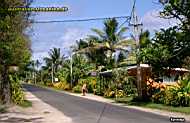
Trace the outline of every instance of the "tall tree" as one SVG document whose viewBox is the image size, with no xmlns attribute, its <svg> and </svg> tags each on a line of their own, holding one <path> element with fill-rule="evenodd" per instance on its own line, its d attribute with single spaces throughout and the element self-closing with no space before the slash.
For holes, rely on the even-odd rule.
<svg viewBox="0 0 190 123">
<path fill-rule="evenodd" d="M 160 13 L 161 17 L 164 18 L 169 19 L 174 18 L 178 20 L 178 24 L 176 26 L 168 28 L 169 29 L 162 29 L 158 32 L 156 34 L 151 44 L 147 48 L 143 48 L 142 54 L 143 53 L 144 55 L 144 62 L 151 64 L 155 73 L 159 76 L 163 73 L 163 69 L 168 68 L 178 67 L 182 67 L 184 63 L 184 59 L 188 58 L 190 55 L 190 38 L 189 34 L 190 28 L 190 1 L 188 0 L 160 0 L 160 2 L 163 6 L 164 8 Z"/>
<path fill-rule="evenodd" d="M 86 39 L 87 41 L 87 45 L 82 45 L 86 47 L 84 47 L 77 52 L 82 52 L 86 54 L 91 61 L 93 61 L 96 65 L 96 69 L 97 67 L 102 65 L 106 67 L 107 69 L 111 69 L 113 67 L 114 63 L 113 53 L 117 50 L 122 50 L 126 52 L 127 51 L 125 48 L 130 45 L 129 44 L 127 40 L 123 40 L 125 39 L 124 33 L 128 30 L 127 29 L 126 27 L 120 27 L 116 19 L 114 18 L 110 19 L 109 19 L 104 22 L 104 26 L 103 30 L 96 29 L 92 29 L 93 32 L 95 32 L 95 35 L 88 35 L 90 36 Z"/>
<path fill-rule="evenodd" d="M 164 9 L 161 13 L 161 16 L 164 18 L 173 18 L 177 19 L 179 24 L 174 28 L 173 27 L 173 32 L 176 33 L 176 36 L 179 44 L 177 45 L 179 46 L 181 50 L 178 52 L 177 56 L 181 56 L 179 57 L 178 58 L 178 62 L 180 58 L 182 60 L 186 57 L 190 56 L 190 37 L 189 33 L 190 29 L 190 1 L 188 0 L 168 0 L 167 2 L 163 3 Z M 177 30 L 177 33 L 176 32 Z"/>
<path fill-rule="evenodd" d="M 38 59 L 35 61 L 35 65 L 37 70 L 38 71 L 41 64 L 39 60 Z"/>
<path fill-rule="evenodd" d="M 55 73 L 56 72 L 57 72 L 60 66 L 60 64 L 61 66 L 65 58 L 64 55 L 61 55 L 61 51 L 60 48 L 52 48 L 54 49 L 50 49 L 49 53 L 48 51 L 49 57 L 45 57 L 44 59 L 46 63 L 47 66 L 52 66 L 53 63 L 53 67 L 55 68 L 53 68 Z"/>
<path fill-rule="evenodd" d="M 30 13 L 28 12 L 8 11 L 7 7 L 8 8 L 13 7 L 11 8 L 18 7 L 28 7 L 31 2 L 31 0 L 24 0 L 26 1 L 15 0 L 1 0 L 0 8 L 5 10 L 0 12 L 0 61 L 0 65 L 2 69 L 0 69 L 1 76 L 1 99 L 3 103 L 10 103 L 11 101 L 11 86 L 8 75 L 9 73 L 9 66 L 19 66 L 21 69 L 24 64 L 28 62 L 30 58 L 29 45 L 30 44 L 26 34 L 25 35 L 24 31 L 29 25 L 28 16 L 29 18 Z M 27 5 L 26 2 L 27 1 Z"/>
<path fill-rule="evenodd" d="M 107 52 L 108 57 L 108 59 L 109 57 L 108 62 L 111 62 L 111 60 L 113 57 L 113 52 L 115 51 L 115 47 L 117 43 L 118 43 L 126 38 L 124 35 L 124 34 L 127 30 L 127 28 L 126 27 L 122 27 L 120 28 L 119 24 L 115 18 L 111 18 L 113 19 L 109 19 L 104 22 L 104 26 L 103 30 L 95 29 L 93 29 L 91 30 L 97 34 L 97 36 L 92 36 L 94 39 L 99 41 L 100 42 L 105 42 L 107 47 L 110 49 Z"/>
<path fill-rule="evenodd" d="M 62 66 L 65 59 L 64 55 L 61 55 L 61 51 L 60 48 L 52 48 L 54 49 L 50 49 L 49 53 L 48 51 L 49 56 L 44 58 L 44 60 L 46 64 L 46 66 L 42 68 L 46 69 L 45 70 L 47 74 L 47 71 L 51 72 L 52 84 L 54 81 L 54 76 L 57 76 L 58 69 L 59 71 L 61 67 Z"/>
<path fill-rule="evenodd" d="M 89 72 L 94 68 L 93 65 L 89 64 L 87 60 L 85 59 L 83 55 L 79 54 L 75 54 L 73 57 L 72 68 L 72 82 L 74 83 L 71 83 L 75 85 L 77 84 L 79 79 L 85 77 L 88 73 Z M 69 59 L 65 60 L 65 61 L 62 68 L 61 69 L 60 73 L 59 71 L 60 77 L 64 77 L 67 82 L 71 82 L 71 63 L 70 59 Z"/>
</svg>

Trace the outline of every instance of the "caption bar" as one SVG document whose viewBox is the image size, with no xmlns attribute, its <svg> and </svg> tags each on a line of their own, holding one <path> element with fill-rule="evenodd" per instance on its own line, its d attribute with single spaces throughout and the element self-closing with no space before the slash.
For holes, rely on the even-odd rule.
<svg viewBox="0 0 190 123">
<path fill-rule="evenodd" d="M 22 8 L 17 7 L 16 8 L 12 8 L 2 9 L 1 7 L 0 11 L 28 11 L 43 12 L 63 12 L 68 11 L 68 7 L 30 7 L 24 8 L 20 7 Z"/>
<path fill-rule="evenodd" d="M 179 117 L 170 117 L 170 122 L 185 122 L 185 118 Z"/>
</svg>

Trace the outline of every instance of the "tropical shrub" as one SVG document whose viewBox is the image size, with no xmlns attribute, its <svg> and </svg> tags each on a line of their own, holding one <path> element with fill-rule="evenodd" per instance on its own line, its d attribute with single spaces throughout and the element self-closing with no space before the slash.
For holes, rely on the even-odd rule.
<svg viewBox="0 0 190 123">
<path fill-rule="evenodd" d="M 114 98 L 115 96 L 115 91 L 111 90 L 112 89 L 107 89 L 106 91 L 105 89 L 104 96 L 105 97 L 110 98 Z"/>
<path fill-rule="evenodd" d="M 123 90 L 116 90 L 114 91 L 110 89 L 107 89 L 104 93 L 104 97 L 111 98 L 116 98 L 114 97 L 121 98 L 125 96 L 125 94 Z"/>
<path fill-rule="evenodd" d="M 90 93 L 94 93 L 94 89 L 96 88 L 96 81 L 97 81 L 95 77 L 88 77 L 87 80 L 87 84 L 88 92 Z"/>
<path fill-rule="evenodd" d="M 158 103 L 164 104 L 165 103 L 165 99 L 166 95 L 165 90 L 161 90 L 163 91 L 159 91 L 159 92 L 154 94 L 153 96 L 152 94 L 152 99 L 151 97 L 152 102 L 156 103 L 160 104 Z"/>
<path fill-rule="evenodd" d="M 152 96 L 152 101 L 156 103 L 161 103 L 172 106 L 190 106 L 190 79 L 186 77 L 183 79 L 179 81 L 181 82 L 179 82 L 175 85 L 170 86 L 165 89 L 166 90 L 161 90 L 160 92 L 156 93 Z"/>
<path fill-rule="evenodd" d="M 81 79 L 79 80 L 78 85 L 82 86 L 85 82 L 87 84 L 87 88 L 89 93 L 93 93 L 96 86 L 96 81 L 97 81 L 95 77 L 86 77 L 88 78 Z"/>
<path fill-rule="evenodd" d="M 101 83 L 103 82 L 100 77 L 97 77 L 94 87 L 94 94 L 102 96 L 104 96 L 107 90 L 110 89 L 115 88 L 115 84 L 110 84 L 108 85 L 108 83 Z M 114 86 L 111 88 L 109 85 L 110 85 Z M 108 86 L 109 86 L 110 87 L 105 87 Z"/>
<path fill-rule="evenodd" d="M 190 93 L 188 93 L 182 90 L 178 87 L 170 87 L 170 88 L 166 90 L 165 104 L 167 105 L 176 106 L 190 106 Z"/>
<path fill-rule="evenodd" d="M 17 76 L 15 75 L 9 75 L 9 77 L 11 84 L 11 98 L 13 102 L 13 103 L 18 104 L 22 104 L 23 103 L 25 99 L 24 100 L 24 95 L 21 85 Z"/>
<path fill-rule="evenodd" d="M 58 89 L 69 90 L 70 88 L 70 84 L 69 84 L 66 82 L 59 82 L 52 85 L 54 86 L 54 87 Z"/>
<path fill-rule="evenodd" d="M 136 93 L 137 91 L 136 86 L 134 84 L 134 78 L 130 76 L 128 76 L 127 70 L 114 70 L 113 73 L 114 71 L 113 75 L 113 79 L 115 84 L 115 89 L 113 90 L 122 90 L 122 94 L 121 95 L 125 96 L 130 95 L 132 95 Z M 119 92 L 121 93 L 121 91 Z"/>
<path fill-rule="evenodd" d="M 130 76 L 128 76 L 127 71 L 128 70 L 121 70 L 115 69 L 114 71 L 113 69 L 112 77 L 108 78 L 107 76 L 104 80 L 107 80 L 103 82 L 105 83 L 102 83 L 103 81 L 100 82 L 99 78 L 98 81 L 96 83 L 96 94 L 98 95 L 102 95 L 109 98 L 113 98 L 117 96 L 118 97 L 130 96 L 136 94 L 136 90 L 137 90 L 135 85 L 134 84 L 134 78 Z"/>
<path fill-rule="evenodd" d="M 116 90 L 116 94 L 115 97 L 120 98 L 124 97 L 124 91 L 122 90 L 118 90 L 117 92 Z"/>
<path fill-rule="evenodd" d="M 77 93 L 81 93 L 82 86 L 78 85 L 76 85 L 72 90 L 72 92 Z"/>
<path fill-rule="evenodd" d="M 155 94 L 159 95 L 162 90 L 163 92 L 166 88 L 166 85 L 165 84 L 156 82 L 150 78 L 149 79 L 147 82 L 147 88 L 148 96 L 150 96 L 150 97 Z"/>
<path fill-rule="evenodd" d="M 137 89 L 135 85 L 134 84 L 134 78 L 130 77 L 123 83 L 123 86 L 122 84 L 124 96 L 128 96 L 133 95 L 137 93 Z"/>
<path fill-rule="evenodd" d="M 51 83 L 53 82 L 48 82 L 45 84 L 49 87 L 53 87 L 55 86 Z"/>
<path fill-rule="evenodd" d="M 94 94 L 102 96 L 104 95 L 103 89 L 101 89 L 100 82 L 101 81 L 97 81 L 96 86 L 96 88 L 94 90 Z"/>
</svg>

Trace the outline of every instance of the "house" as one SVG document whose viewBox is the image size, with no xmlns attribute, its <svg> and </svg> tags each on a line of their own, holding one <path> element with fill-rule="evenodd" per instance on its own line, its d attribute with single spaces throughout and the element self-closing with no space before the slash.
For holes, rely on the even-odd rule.
<svg viewBox="0 0 190 123">
<path fill-rule="evenodd" d="M 185 76 L 185 74 L 190 72 L 190 70 L 183 68 L 169 68 L 171 69 L 167 68 L 166 70 L 166 74 L 167 72 L 168 74 L 161 77 L 163 83 L 170 84 L 171 84 L 178 81 L 180 78 L 181 76 L 182 78 L 184 74 Z"/>
<path fill-rule="evenodd" d="M 164 69 L 166 70 L 163 72 L 168 74 L 160 77 L 158 77 L 160 78 L 154 81 L 161 82 L 162 82 L 166 84 L 171 84 L 177 82 L 179 79 L 181 77 L 186 73 L 190 72 L 190 70 L 188 70 L 184 68 L 166 68 L 168 69 Z M 147 64 L 140 64 L 141 74 L 141 80 L 145 82 L 150 78 L 151 78 L 152 73 L 151 71 L 152 69 L 150 68 L 152 67 Z M 134 65 L 125 67 L 117 68 L 118 70 L 121 69 L 126 69 L 128 71 L 128 75 L 130 76 L 134 76 L 135 78 L 137 75 L 137 65 Z M 99 72 L 99 75 L 103 77 L 110 77 L 112 73 L 112 70 L 106 70 L 108 71 Z"/>
</svg>

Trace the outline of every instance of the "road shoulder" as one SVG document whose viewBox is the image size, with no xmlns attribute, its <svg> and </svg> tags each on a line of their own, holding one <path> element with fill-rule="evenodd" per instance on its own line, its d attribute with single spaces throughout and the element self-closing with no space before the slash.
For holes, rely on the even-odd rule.
<svg viewBox="0 0 190 123">
<path fill-rule="evenodd" d="M 25 91 L 25 95 L 27 100 L 32 102 L 32 107 L 24 108 L 17 106 L 11 106 L 6 113 L 1 113 L 0 116 L 0 122 L 3 123 L 10 123 L 15 122 L 22 123 L 26 122 L 33 123 L 72 123 L 72 119 L 66 116 L 61 112 L 44 102 L 31 93 L 32 92 Z"/>
</svg>

